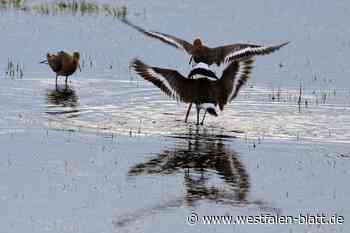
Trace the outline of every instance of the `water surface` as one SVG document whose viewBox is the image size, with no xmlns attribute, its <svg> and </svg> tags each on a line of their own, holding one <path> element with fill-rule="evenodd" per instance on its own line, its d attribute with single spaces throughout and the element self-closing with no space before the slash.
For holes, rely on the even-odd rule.
<svg viewBox="0 0 350 233">
<path fill-rule="evenodd" d="M 105 14 L 71 14 L 67 12 L 44 15 L 37 12 L 12 9 L 0 10 L 0 62 L 1 66 L 0 79 L 0 202 L 2 217 L 0 224 L 5 232 L 232 232 L 233 228 L 236 232 L 345 232 L 350 218 L 348 187 L 350 119 L 349 43 L 350 31 L 346 22 L 350 7 L 347 1 L 328 2 L 308 1 L 279 2 L 275 1 L 248 2 L 172 1 L 96 1 L 126 8 L 128 20 L 145 28 L 175 35 L 191 41 L 199 35 L 210 46 L 238 42 L 262 43 L 268 45 L 288 41 L 292 43 L 274 54 L 257 58 L 251 80 L 235 101 L 228 105 L 218 118 L 208 117 L 205 126 L 196 126 L 194 109 L 187 124 L 183 122 L 187 106 L 165 97 L 159 90 L 136 75 L 129 67 L 130 60 L 136 57 L 151 65 L 175 69 L 184 74 L 189 72 L 188 57 L 175 49 L 146 37 L 113 17 Z M 186 220 L 193 210 L 199 215 L 247 215 L 272 214 L 289 215 L 325 213 L 343 215 L 346 221 L 344 225 L 252 225 L 248 226 L 204 225 L 189 226 Z M 53 71 L 39 63 L 47 53 L 61 50 L 78 51 L 82 54 L 82 71 L 73 75 L 67 88 L 62 77 L 56 89 Z M 299 107 L 300 86 L 302 91 L 302 99 Z M 9 63 L 13 64 L 12 75 L 9 71 Z M 35 0 L 32 5 L 43 3 Z"/>
</svg>

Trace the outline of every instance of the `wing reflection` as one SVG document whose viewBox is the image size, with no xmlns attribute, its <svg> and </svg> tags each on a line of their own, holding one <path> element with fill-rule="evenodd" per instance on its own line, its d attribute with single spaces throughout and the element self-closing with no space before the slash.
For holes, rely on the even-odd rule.
<svg viewBox="0 0 350 233">
<path fill-rule="evenodd" d="M 155 205 L 150 208 L 141 209 L 135 212 L 118 216 L 113 220 L 113 224 L 116 229 L 130 225 L 137 219 L 146 218 L 157 213 L 161 213 L 170 209 L 178 208 L 185 205 L 193 208 L 202 201 L 238 208 L 248 208 L 259 212 L 278 213 L 279 210 L 260 200 L 251 200 L 249 175 L 237 152 L 230 148 L 229 144 L 225 141 L 233 137 L 226 135 L 206 135 L 197 131 L 193 133 L 171 136 L 179 140 L 174 148 L 164 150 L 148 161 L 138 164 L 131 168 L 128 173 L 129 176 L 164 175 L 184 174 L 184 182 L 185 192 L 184 196 L 177 197 Z"/>
<path fill-rule="evenodd" d="M 129 176 L 134 176 L 156 174 L 173 174 L 181 172 L 185 173 L 184 182 L 186 193 L 184 199 L 189 206 L 193 206 L 196 201 L 204 199 L 217 202 L 229 204 L 238 204 L 247 201 L 247 196 L 250 187 L 249 176 L 244 166 L 241 162 L 237 153 L 233 150 L 227 147 L 221 140 L 217 141 L 209 140 L 196 140 L 192 141 L 180 142 L 173 150 L 165 150 L 152 159 L 144 163 L 139 164 L 133 167 L 129 172 Z M 220 182 L 211 182 L 219 177 Z"/>
</svg>

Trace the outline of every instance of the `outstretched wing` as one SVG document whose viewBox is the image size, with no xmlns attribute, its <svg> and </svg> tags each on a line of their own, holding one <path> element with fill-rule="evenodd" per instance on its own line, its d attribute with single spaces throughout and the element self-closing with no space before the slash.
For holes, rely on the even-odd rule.
<svg viewBox="0 0 350 233">
<path fill-rule="evenodd" d="M 146 80 L 152 83 L 163 91 L 167 95 L 180 101 L 187 102 L 191 94 L 191 88 L 193 85 L 193 79 L 188 79 L 183 76 L 175 70 L 165 69 L 155 67 L 151 67 L 145 64 L 141 61 L 135 58 L 131 63 L 131 65 L 138 74 Z"/>
<path fill-rule="evenodd" d="M 150 37 L 155 38 L 165 43 L 178 49 L 180 49 L 189 54 L 191 54 L 192 49 L 192 45 L 188 42 L 174 36 L 163 33 L 152 31 L 147 31 L 140 27 L 132 23 L 125 19 L 121 20 L 121 21 L 127 25 L 128 25 L 140 32 Z"/>
<path fill-rule="evenodd" d="M 232 76 L 233 80 L 234 79 L 232 91 L 230 92 L 228 96 L 227 101 L 228 102 L 232 101 L 238 94 L 241 88 L 247 81 L 250 77 L 252 68 L 253 68 L 254 59 L 253 58 L 249 58 L 244 60 L 239 61 L 235 61 L 231 62 L 229 66 L 223 71 L 223 74 L 221 78 L 222 79 L 228 76 Z"/>
<path fill-rule="evenodd" d="M 274 46 L 268 46 L 250 45 L 246 45 L 242 44 L 238 45 L 225 46 L 221 48 L 222 50 L 221 56 L 217 58 L 226 63 L 234 60 L 238 60 L 248 58 L 254 56 L 261 55 L 265 55 L 269 54 L 278 50 L 284 46 L 290 43 L 291 42 L 287 42 Z"/>
<path fill-rule="evenodd" d="M 247 48 L 256 48 L 261 47 L 260 45 L 246 44 L 240 43 L 236 43 L 238 44 L 233 44 L 221 46 L 213 48 L 211 48 L 211 52 L 213 60 L 217 65 L 219 65 L 224 62 L 225 62 L 225 59 L 229 54 L 240 51 Z"/>
</svg>

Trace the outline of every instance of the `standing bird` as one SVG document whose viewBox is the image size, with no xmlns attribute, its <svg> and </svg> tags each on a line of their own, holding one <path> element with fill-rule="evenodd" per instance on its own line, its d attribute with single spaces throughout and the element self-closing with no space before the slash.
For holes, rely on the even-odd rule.
<svg viewBox="0 0 350 233">
<path fill-rule="evenodd" d="M 57 85 L 57 80 L 58 76 L 66 76 L 65 83 L 67 85 L 68 76 L 72 75 L 76 70 L 78 67 L 81 72 L 80 63 L 80 56 L 79 52 L 75 52 L 71 55 L 63 51 L 62 51 L 55 54 L 51 54 L 47 53 L 47 60 L 42 61 L 39 63 L 44 63 L 49 65 L 52 70 L 56 73 L 56 87 Z"/>
<path fill-rule="evenodd" d="M 225 105 L 235 98 L 241 88 L 249 78 L 254 60 L 251 58 L 247 58 L 246 60 L 234 61 L 228 64 L 219 80 L 211 80 L 204 76 L 197 79 L 188 79 L 175 70 L 152 67 L 148 66 L 138 59 L 134 59 L 131 63 L 131 65 L 138 74 L 146 80 L 157 86 L 163 92 L 167 95 L 179 101 L 186 103 L 193 103 L 196 105 L 197 113 L 197 126 L 199 123 L 199 118 L 200 110 L 204 109 L 205 112 L 201 124 L 204 122 L 206 112 L 214 116 L 218 116 L 219 110 L 222 111 Z"/>
<path fill-rule="evenodd" d="M 204 63 L 209 66 L 215 64 L 218 66 L 223 63 L 227 63 L 236 60 L 246 59 L 247 58 L 260 55 L 265 55 L 269 54 L 278 50 L 291 42 L 286 42 L 278 45 L 272 46 L 265 46 L 252 44 L 240 43 L 227 45 L 216 47 L 211 48 L 204 45 L 201 39 L 197 38 L 194 40 L 192 44 L 184 40 L 171 35 L 154 31 L 148 31 L 132 23 L 125 19 L 120 20 L 127 25 L 144 34 L 150 37 L 155 38 L 167 44 L 183 51 L 190 56 L 189 65 L 193 61 L 196 63 Z M 185 122 L 186 122 L 193 103 L 190 103 L 186 115 Z"/>
</svg>

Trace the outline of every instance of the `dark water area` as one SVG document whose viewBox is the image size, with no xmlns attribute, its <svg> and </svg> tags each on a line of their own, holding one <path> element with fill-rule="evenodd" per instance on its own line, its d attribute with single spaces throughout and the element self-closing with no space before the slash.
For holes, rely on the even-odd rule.
<svg viewBox="0 0 350 233">
<path fill-rule="evenodd" d="M 326 2 L 312 1 L 221 1 L 93 1 L 100 9 L 74 13 L 70 8 L 55 8 L 56 1 L 40 1 L 26 2 L 27 10 L 22 7 L 0 7 L 0 208 L 2 232 L 255 232 L 345 232 L 349 225 L 349 189 L 347 185 L 350 153 L 350 84 L 349 73 L 350 31 L 347 22 L 350 6 L 347 1 Z M 129 66 L 131 59 L 138 57 L 148 64 L 177 70 L 186 76 L 190 70 L 187 55 L 154 39 L 148 38 L 120 21 L 123 16 L 141 27 L 174 35 L 192 42 L 194 38 L 200 37 L 210 46 L 241 42 L 274 45 L 288 40 L 292 43 L 271 55 L 257 57 L 251 79 L 232 103 L 228 104 L 218 117 L 209 116 L 203 126 L 195 126 L 195 109 L 190 113 L 189 123 L 184 122 L 187 106 L 163 95 L 157 88 L 141 79 Z M 199 222 L 193 226 L 188 224 L 188 217 L 195 212 L 199 218 L 206 215 L 235 216 L 321 214 L 344 216 L 345 224 L 305 225 L 290 224 L 210 225 Z M 62 76 L 55 88 L 55 75 L 46 65 L 40 64 L 48 52 L 62 51 L 80 51 L 82 71 L 71 76 L 66 87 Z M 42 5 L 49 8 L 49 13 L 35 6 Z M 222 69 L 213 67 L 218 75 Z M 121 9 L 126 15 L 116 15 Z"/>
</svg>

